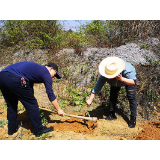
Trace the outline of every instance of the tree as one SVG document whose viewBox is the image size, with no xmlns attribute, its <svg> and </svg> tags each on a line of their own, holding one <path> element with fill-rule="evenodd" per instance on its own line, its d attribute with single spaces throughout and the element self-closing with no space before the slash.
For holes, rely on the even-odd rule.
<svg viewBox="0 0 160 160">
<path fill-rule="evenodd" d="M 117 41 L 117 43 L 122 43 L 126 41 L 132 41 L 136 39 L 145 39 L 149 37 L 156 37 L 158 38 L 160 31 L 160 21 L 142 20 L 117 20 L 113 21 L 110 21 L 110 25 L 109 26 L 112 33 L 112 39 L 116 39 Z"/>
<path fill-rule="evenodd" d="M 56 46 L 55 39 L 59 30 L 59 26 L 56 20 L 11 20 L 13 21 L 8 20 L 7 21 L 3 21 L 3 25 L 1 28 L 0 34 L 1 38 L 1 47 L 7 46 L 7 47 L 15 45 L 27 45 L 28 47 L 35 48 L 45 48 L 45 47 L 49 48 L 52 46 Z"/>
<path fill-rule="evenodd" d="M 95 39 L 97 46 L 107 45 L 106 44 L 107 42 L 109 37 L 108 30 L 108 25 L 107 21 L 97 20 L 93 20 L 90 24 L 89 22 L 85 29 L 84 33 L 88 35 L 89 35 L 93 36 L 91 37 Z"/>
</svg>

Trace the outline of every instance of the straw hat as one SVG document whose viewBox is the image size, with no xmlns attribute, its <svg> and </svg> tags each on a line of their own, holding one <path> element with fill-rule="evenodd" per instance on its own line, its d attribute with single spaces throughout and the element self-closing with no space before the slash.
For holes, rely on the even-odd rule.
<svg viewBox="0 0 160 160">
<path fill-rule="evenodd" d="M 121 58 L 115 57 L 108 57 L 103 60 L 101 62 L 99 66 L 99 71 L 101 75 L 107 78 L 115 78 L 118 74 L 122 72 L 125 67 L 125 63 Z"/>
</svg>

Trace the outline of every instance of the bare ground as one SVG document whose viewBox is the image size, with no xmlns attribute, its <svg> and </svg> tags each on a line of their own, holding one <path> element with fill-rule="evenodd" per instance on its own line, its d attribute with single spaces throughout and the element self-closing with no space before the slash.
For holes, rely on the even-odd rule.
<svg viewBox="0 0 160 160">
<path fill-rule="evenodd" d="M 144 140 L 142 139 L 151 140 L 149 139 L 156 140 L 160 140 L 160 121 L 145 121 L 137 117 L 137 124 L 135 128 L 129 128 L 126 119 L 122 116 L 116 113 L 117 119 L 113 121 L 109 121 L 105 120 L 106 116 L 102 113 L 106 110 L 100 107 L 96 112 L 97 114 L 93 113 L 93 117 L 95 114 L 98 119 L 96 123 L 85 121 L 80 119 L 72 118 L 66 116 L 62 117 L 56 114 L 52 114 L 48 112 L 44 112 L 48 122 L 47 126 L 54 126 L 54 131 L 45 134 L 38 138 L 34 134 L 27 114 L 25 110 L 21 108 L 21 103 L 20 108 L 18 114 L 18 122 L 22 125 L 17 132 L 11 136 L 7 135 L 8 130 L 7 128 L 7 124 L 3 125 L 0 129 L 0 140 L 37 140 L 41 139 L 50 140 Z M 49 101 L 42 84 L 35 87 L 35 95 L 37 99 L 40 106 L 43 107 L 50 108 Z M 3 97 L 0 100 L 0 119 L 7 119 L 7 111 Z M 86 111 L 84 109 L 79 112 L 75 112 L 73 108 L 69 106 L 68 108 L 64 108 L 64 111 L 70 114 L 81 115 L 85 116 Z"/>
</svg>

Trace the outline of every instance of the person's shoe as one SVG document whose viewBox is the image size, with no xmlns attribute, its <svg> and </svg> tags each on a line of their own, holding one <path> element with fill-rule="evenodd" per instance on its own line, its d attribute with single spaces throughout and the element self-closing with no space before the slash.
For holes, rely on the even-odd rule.
<svg viewBox="0 0 160 160">
<path fill-rule="evenodd" d="M 52 127 L 47 128 L 45 125 L 42 130 L 43 131 L 41 131 L 36 134 L 35 133 L 36 137 L 40 137 L 42 134 L 53 131 L 55 129 Z"/>
<path fill-rule="evenodd" d="M 128 125 L 130 129 L 131 128 L 135 128 L 136 124 L 136 117 L 132 116 L 131 117 Z"/>
<path fill-rule="evenodd" d="M 16 130 L 10 131 L 8 129 L 8 135 L 12 135 L 18 131 L 18 129 L 14 129 Z"/>
<path fill-rule="evenodd" d="M 107 115 L 106 120 L 110 120 L 109 121 L 117 119 L 117 117 L 116 117 L 114 112 L 110 112 L 108 116 Z"/>
<path fill-rule="evenodd" d="M 20 126 L 18 125 L 20 124 L 18 124 L 15 130 L 8 130 L 8 135 L 12 135 L 17 132 Z"/>
</svg>

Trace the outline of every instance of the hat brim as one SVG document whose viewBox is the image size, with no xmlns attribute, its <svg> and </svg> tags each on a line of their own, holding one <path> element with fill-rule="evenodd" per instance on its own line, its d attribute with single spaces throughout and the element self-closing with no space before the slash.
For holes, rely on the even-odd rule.
<svg viewBox="0 0 160 160">
<path fill-rule="evenodd" d="M 120 58 L 116 57 L 108 57 L 104 59 L 103 59 L 100 64 L 99 67 L 99 71 L 101 75 L 105 77 L 110 79 L 111 78 L 115 78 L 120 73 L 124 70 L 125 66 L 125 62 Z M 110 63 L 108 62 L 112 62 L 112 61 L 117 63 L 118 67 L 118 69 L 115 74 L 111 75 L 105 73 L 105 68 L 106 64 Z"/>
<path fill-rule="evenodd" d="M 56 75 L 54 76 L 58 79 L 61 79 L 62 78 L 58 72 L 56 70 Z"/>
</svg>

